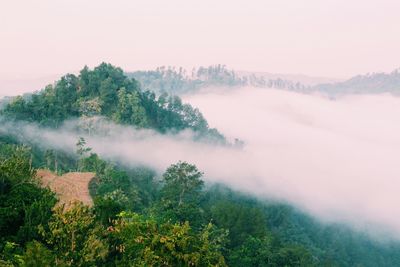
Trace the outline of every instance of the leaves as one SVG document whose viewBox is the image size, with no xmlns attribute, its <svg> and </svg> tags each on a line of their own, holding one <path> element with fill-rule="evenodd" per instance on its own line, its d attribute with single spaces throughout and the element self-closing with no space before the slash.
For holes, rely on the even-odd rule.
<svg viewBox="0 0 400 267">
<path fill-rule="evenodd" d="M 118 265 L 125 266 L 225 266 L 225 262 L 220 250 L 220 244 L 225 236 L 211 237 L 212 226 L 208 225 L 202 232 L 197 233 L 192 230 L 188 222 L 182 224 L 178 223 L 172 224 L 171 222 L 159 223 L 155 220 L 151 219 L 145 219 L 138 214 L 130 213 L 121 213 L 118 220 L 114 222 L 113 234 L 119 242 L 117 249 L 123 255 Z"/>
<path fill-rule="evenodd" d="M 56 260 L 63 262 L 69 265 L 73 264 L 78 266 L 87 265 L 93 265 L 105 259 L 108 253 L 107 243 L 101 237 L 106 234 L 103 228 L 95 221 L 95 217 L 91 210 L 86 206 L 79 202 L 74 202 L 69 208 L 62 205 L 55 208 L 53 215 L 48 224 L 49 230 L 48 232 L 42 230 L 41 232 L 46 242 L 53 250 L 57 251 Z"/>
<path fill-rule="evenodd" d="M 202 173 L 198 171 L 196 166 L 183 162 L 178 162 L 177 164 L 173 164 L 167 169 L 162 178 L 163 187 L 161 193 L 160 211 L 164 213 L 164 217 L 172 220 L 181 222 L 190 221 L 197 226 L 202 224 L 200 204 L 204 183 L 201 179 Z"/>
</svg>

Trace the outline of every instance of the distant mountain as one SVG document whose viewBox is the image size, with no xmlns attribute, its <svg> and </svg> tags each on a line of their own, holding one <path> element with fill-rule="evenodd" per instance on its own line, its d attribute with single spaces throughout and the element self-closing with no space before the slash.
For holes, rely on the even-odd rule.
<svg viewBox="0 0 400 267">
<path fill-rule="evenodd" d="M 342 82 L 332 83 L 326 83 L 317 85 L 310 88 L 311 91 L 318 91 L 329 95 L 348 94 L 363 94 L 368 93 L 372 94 L 381 93 L 391 93 L 395 95 L 400 95 L 400 69 L 396 69 L 390 73 L 375 73 L 363 75 L 359 75 Z"/>
<path fill-rule="evenodd" d="M 160 93 L 164 92 L 176 94 L 191 92 L 207 87 L 230 87 L 251 86 L 265 88 L 275 88 L 302 91 L 309 87 L 296 80 L 289 80 L 283 76 L 264 73 L 238 72 L 229 69 L 224 65 L 214 65 L 206 67 L 200 67 L 189 72 L 182 68 L 168 67 L 160 67 L 155 70 L 145 71 L 139 71 L 126 73 L 127 76 L 133 78 L 138 81 L 144 89 Z M 294 78 L 294 75 L 289 77 Z"/>
<path fill-rule="evenodd" d="M 300 74 L 285 74 L 279 73 L 259 72 L 239 71 L 235 72 L 240 76 L 244 76 L 244 77 L 253 75 L 259 78 L 262 78 L 266 80 L 275 80 L 279 79 L 283 80 L 290 81 L 293 83 L 299 83 L 307 87 L 309 86 L 313 86 L 324 83 L 334 83 L 343 81 L 343 79 L 324 77 L 311 76 Z"/>
<path fill-rule="evenodd" d="M 168 67 L 161 67 L 151 71 L 139 71 L 127 73 L 126 75 L 135 79 L 141 84 L 142 88 L 159 93 L 166 92 L 172 94 L 180 94 L 195 91 L 207 87 L 233 87 L 250 86 L 262 88 L 273 88 L 299 92 L 304 93 L 312 93 L 317 92 L 331 96 L 346 94 L 364 94 L 391 93 L 395 95 L 400 94 L 400 69 L 397 69 L 390 73 L 375 73 L 363 75 L 359 75 L 343 81 L 336 79 L 321 77 L 313 77 L 304 75 L 286 74 L 278 74 L 263 72 L 234 71 L 226 68 L 226 65 L 213 65 L 215 66 L 203 67 L 193 70 L 189 73 L 182 68 Z"/>
</svg>

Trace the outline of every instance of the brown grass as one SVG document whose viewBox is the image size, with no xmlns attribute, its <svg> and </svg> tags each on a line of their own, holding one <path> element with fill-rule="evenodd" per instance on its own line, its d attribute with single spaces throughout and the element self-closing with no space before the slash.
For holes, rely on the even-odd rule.
<svg viewBox="0 0 400 267">
<path fill-rule="evenodd" d="M 91 206 L 93 203 L 89 193 L 89 182 L 95 177 L 95 173 L 87 172 L 71 172 L 60 176 L 48 170 L 41 169 L 37 171 L 37 177 L 42 181 L 42 185 L 46 187 L 48 186 L 53 192 L 55 192 L 59 199 L 61 204 L 65 203 L 67 205 L 75 201 L 80 201 L 87 205 Z"/>
</svg>

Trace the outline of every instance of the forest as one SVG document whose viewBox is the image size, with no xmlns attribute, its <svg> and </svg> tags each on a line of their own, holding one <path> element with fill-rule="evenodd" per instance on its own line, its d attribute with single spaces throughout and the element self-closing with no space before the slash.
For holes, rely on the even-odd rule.
<svg viewBox="0 0 400 267">
<path fill-rule="evenodd" d="M 400 244 L 396 242 L 381 243 L 364 234 L 338 224 L 324 224 L 287 204 L 258 198 L 232 190 L 227 185 L 206 183 L 203 179 L 207 174 L 183 158 L 171 165 L 161 174 L 147 166 L 128 167 L 118 162 L 103 159 L 88 145 L 83 137 L 76 140 L 75 154 L 60 150 L 46 149 L 36 143 L 2 131 L 0 126 L 0 266 L 400 266 Z M 131 126 L 137 129 L 150 129 L 162 134 L 173 134 L 188 130 L 193 131 L 195 140 L 206 140 L 217 146 L 231 146 L 222 133 L 210 127 L 200 110 L 184 103 L 166 87 L 184 91 L 210 80 L 239 85 L 248 83 L 222 67 L 216 68 L 215 72 L 205 69 L 196 72 L 196 76 L 204 78 L 189 82 L 182 72 L 162 69 L 152 72 L 142 72 L 131 75 L 110 64 L 103 63 L 93 69 L 83 68 L 78 75 L 67 74 L 58 81 L 35 93 L 8 99 L 0 111 L 1 123 L 11 122 L 32 123 L 44 129 L 58 129 L 70 120 L 76 119 L 81 122 L 77 131 L 89 136 L 96 133 L 95 122 L 100 118 L 121 125 Z M 44 186 L 36 174 L 42 168 L 58 174 L 73 172 L 95 172 L 95 178 L 90 182 L 89 190 L 94 205 L 86 205 L 78 201 L 62 203 L 55 192 Z M 169 80 L 164 78 L 175 76 Z"/>
<path fill-rule="evenodd" d="M 301 83 L 280 78 L 266 78 L 260 75 L 254 73 L 246 74 L 241 74 L 229 69 L 224 65 L 217 64 L 206 67 L 193 68 L 190 73 L 181 67 L 177 68 L 173 67 L 160 67 L 154 70 L 130 72 L 126 73 L 127 76 L 135 79 L 140 83 L 142 88 L 153 91 L 157 93 L 161 93 L 165 92 L 175 94 L 180 94 L 193 92 L 208 87 L 221 87 L 233 88 L 243 86 L 251 86 L 263 88 L 274 88 L 285 89 L 295 91 L 304 91 L 309 88 Z"/>
<path fill-rule="evenodd" d="M 182 94 L 195 92 L 207 87 L 212 89 L 216 87 L 235 88 L 246 86 L 261 88 L 272 88 L 311 94 L 320 94 L 335 98 L 348 94 L 376 94 L 389 93 L 395 95 L 399 95 L 400 81 L 400 69 L 396 69 L 389 73 L 370 73 L 363 75 L 358 75 L 340 82 L 320 83 L 313 85 L 307 85 L 297 81 L 278 77 L 274 78 L 265 77 L 261 74 L 253 73 L 242 74 L 239 72 L 228 69 L 225 65 L 210 65 L 212 66 L 195 68 L 189 73 L 183 68 L 169 67 L 160 67 L 154 70 L 130 72 L 126 73 L 127 76 L 135 79 L 140 83 L 142 87 L 157 93 L 161 93 L 165 92 L 173 94 Z"/>
</svg>

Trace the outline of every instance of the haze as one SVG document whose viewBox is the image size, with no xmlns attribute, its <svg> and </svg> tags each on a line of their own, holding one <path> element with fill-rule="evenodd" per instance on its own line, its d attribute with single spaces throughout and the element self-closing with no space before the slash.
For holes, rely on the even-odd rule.
<svg viewBox="0 0 400 267">
<path fill-rule="evenodd" d="M 399 198 L 398 192 L 400 171 L 397 157 L 400 146 L 400 99 L 389 95 L 371 96 L 348 96 L 334 101 L 315 95 L 306 95 L 271 89 L 242 88 L 234 91 L 214 90 L 207 93 L 186 96 L 186 101 L 201 108 L 212 126 L 217 127 L 230 138 L 239 138 L 245 142 L 243 149 L 224 147 L 193 142 L 189 131 L 177 135 L 161 135 L 149 130 L 141 130 L 104 123 L 100 126 L 109 133 L 105 136 L 86 136 L 88 143 L 101 157 L 120 162 L 127 166 L 148 165 L 162 173 L 170 164 L 183 160 L 196 164 L 205 173 L 205 181 L 221 183 L 240 191 L 266 199 L 273 199 L 289 203 L 311 214 L 324 221 L 344 223 L 359 230 L 364 230 L 375 235 L 384 233 L 400 239 Z M 78 134 L 66 126 L 62 131 L 47 131 L 31 125 L 20 127 L 1 125 L 0 131 L 11 131 L 23 139 L 35 140 L 38 145 L 66 150 L 73 153 Z"/>
</svg>

